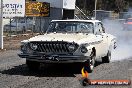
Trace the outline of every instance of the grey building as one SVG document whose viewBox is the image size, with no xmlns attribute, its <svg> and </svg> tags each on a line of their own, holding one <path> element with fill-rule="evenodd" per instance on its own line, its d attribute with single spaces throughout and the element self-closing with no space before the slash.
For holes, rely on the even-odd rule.
<svg viewBox="0 0 132 88">
<path fill-rule="evenodd" d="M 45 32 L 46 31 L 49 24 L 51 20 L 67 19 L 74 19 L 75 4 L 76 0 L 31 0 L 34 1 L 42 2 L 46 2 L 50 3 L 50 16 L 48 17 L 36 17 L 35 20 L 35 30 L 33 31 L 41 32 Z"/>
</svg>

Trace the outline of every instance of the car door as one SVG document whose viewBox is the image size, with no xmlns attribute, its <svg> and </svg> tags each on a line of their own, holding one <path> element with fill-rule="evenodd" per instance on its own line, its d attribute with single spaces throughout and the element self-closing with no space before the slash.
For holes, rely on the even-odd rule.
<svg viewBox="0 0 132 88">
<path fill-rule="evenodd" d="M 105 32 L 105 28 L 104 28 L 102 23 L 100 21 L 99 24 L 100 28 L 99 26 L 100 30 L 99 28 L 100 32 L 100 33 L 103 39 L 104 52 L 104 56 L 106 56 L 108 52 L 109 47 L 108 44 L 109 46 L 108 41 L 108 36 Z"/>
<path fill-rule="evenodd" d="M 95 45 L 96 47 L 96 56 L 98 57 L 102 57 L 107 55 L 108 49 L 108 41 L 107 37 L 109 36 L 105 35 L 103 26 L 101 22 L 96 22 L 95 25 L 96 30 L 95 33 L 96 39 L 100 41 Z"/>
</svg>

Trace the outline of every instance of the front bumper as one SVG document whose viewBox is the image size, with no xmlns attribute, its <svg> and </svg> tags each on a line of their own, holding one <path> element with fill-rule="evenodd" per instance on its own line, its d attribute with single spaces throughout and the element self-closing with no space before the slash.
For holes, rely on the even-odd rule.
<svg viewBox="0 0 132 88">
<path fill-rule="evenodd" d="M 51 54 L 53 55 L 38 54 L 31 54 L 33 55 L 29 54 L 24 54 L 22 53 L 17 55 L 22 58 L 26 58 L 28 60 L 40 62 L 53 63 L 70 63 L 79 62 L 83 62 L 87 61 L 90 57 L 86 56 L 78 55 L 79 56 L 75 55 L 55 55 Z"/>
</svg>

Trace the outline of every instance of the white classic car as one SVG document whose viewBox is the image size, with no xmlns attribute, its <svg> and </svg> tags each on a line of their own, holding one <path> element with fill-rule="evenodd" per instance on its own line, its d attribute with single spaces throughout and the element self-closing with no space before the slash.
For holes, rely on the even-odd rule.
<svg viewBox="0 0 132 88">
<path fill-rule="evenodd" d="M 39 35 L 29 39 L 21 42 L 21 49 L 22 53 L 18 54 L 21 58 L 26 58 L 26 63 L 30 70 L 31 69 L 38 69 L 40 65 L 40 63 L 74 63 L 78 62 L 80 63 L 84 63 L 84 66 L 87 66 L 89 72 L 93 72 L 92 71 L 95 65 L 95 62 L 96 60 L 101 58 L 103 62 L 108 63 L 110 62 L 111 56 L 111 51 L 116 48 L 116 37 L 112 35 L 105 33 L 105 30 L 101 22 L 102 21 L 94 20 L 52 20 L 47 31 L 44 35 Z"/>
</svg>

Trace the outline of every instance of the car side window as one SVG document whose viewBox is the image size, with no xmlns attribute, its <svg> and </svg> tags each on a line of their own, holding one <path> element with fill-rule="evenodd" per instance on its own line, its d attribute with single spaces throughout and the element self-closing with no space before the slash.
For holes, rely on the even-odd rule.
<svg viewBox="0 0 132 88">
<path fill-rule="evenodd" d="M 101 29 L 102 33 L 105 33 L 105 28 L 104 28 L 102 23 L 100 22 L 99 24 L 101 25 Z"/>
<path fill-rule="evenodd" d="M 99 33 L 103 33 L 103 29 L 101 23 L 98 23 Z"/>
<path fill-rule="evenodd" d="M 102 23 L 98 22 L 96 24 L 96 34 L 100 34 L 105 32 L 105 30 Z"/>
<path fill-rule="evenodd" d="M 100 34 L 100 31 L 99 24 L 100 23 L 96 22 L 95 27 L 95 34 Z"/>
</svg>

